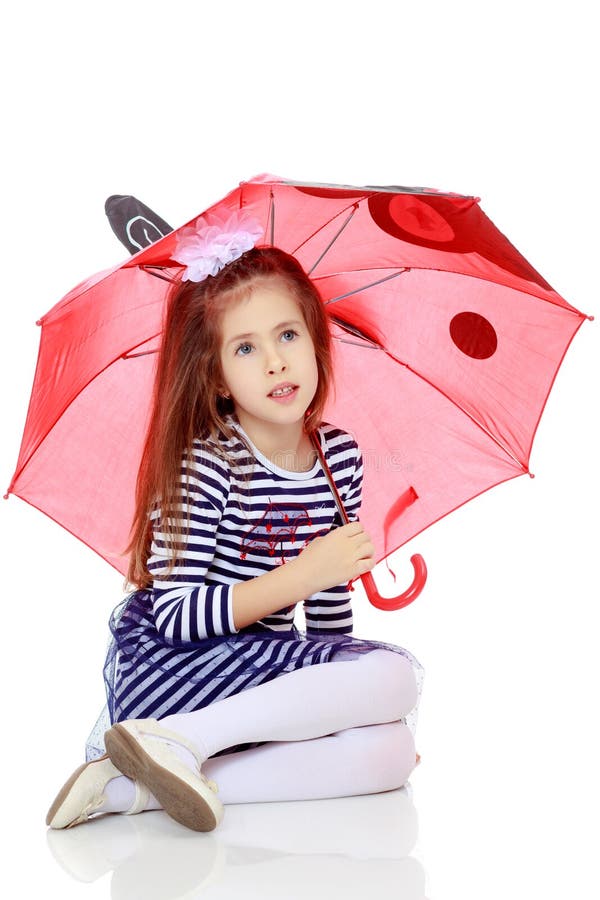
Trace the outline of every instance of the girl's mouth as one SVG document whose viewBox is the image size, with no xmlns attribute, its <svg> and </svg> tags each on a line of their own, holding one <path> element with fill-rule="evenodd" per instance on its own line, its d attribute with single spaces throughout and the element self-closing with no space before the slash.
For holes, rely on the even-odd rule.
<svg viewBox="0 0 600 900">
<path fill-rule="evenodd" d="M 270 399 L 272 399 L 280 403 L 289 403 L 294 399 L 297 394 L 299 388 L 295 387 L 294 389 L 288 392 L 281 395 L 275 396 L 271 394 L 268 395 Z"/>
</svg>

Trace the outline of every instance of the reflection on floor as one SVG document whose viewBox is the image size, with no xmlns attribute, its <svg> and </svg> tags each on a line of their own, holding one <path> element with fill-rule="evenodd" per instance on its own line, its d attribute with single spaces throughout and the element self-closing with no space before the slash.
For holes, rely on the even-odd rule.
<svg viewBox="0 0 600 900">
<path fill-rule="evenodd" d="M 228 805 L 221 826 L 211 833 L 196 833 L 183 828 L 159 810 L 134 816 L 108 815 L 69 830 L 47 832 L 48 846 L 57 863 L 76 881 L 91 883 L 112 871 L 110 896 L 115 900 L 186 900 L 193 897 L 236 897 L 285 900 L 312 897 L 368 898 L 372 896 L 424 900 L 425 875 L 421 864 L 411 856 L 417 841 L 417 817 L 410 784 L 401 789 L 362 796 L 309 801 Z"/>
</svg>

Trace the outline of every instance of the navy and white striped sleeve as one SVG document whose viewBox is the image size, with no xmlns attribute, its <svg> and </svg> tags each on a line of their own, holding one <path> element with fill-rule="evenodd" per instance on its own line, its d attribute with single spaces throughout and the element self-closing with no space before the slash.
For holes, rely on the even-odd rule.
<svg viewBox="0 0 600 900">
<path fill-rule="evenodd" d="M 205 577 L 215 554 L 217 529 L 228 499 L 229 489 L 229 471 L 225 463 L 207 450 L 194 444 L 194 465 L 182 464 L 180 503 L 181 522 L 185 525 L 189 511 L 189 530 L 171 573 L 162 578 L 155 577 L 167 573 L 168 556 L 164 536 L 160 530 L 160 510 L 153 514 L 153 539 L 147 567 L 153 575 L 152 600 L 155 623 L 158 631 L 168 644 L 193 643 L 205 638 L 238 633 L 233 616 L 233 584 L 206 583 Z"/>
<path fill-rule="evenodd" d="M 357 521 L 362 499 L 362 487 L 364 470 L 362 453 L 357 445 L 356 450 L 356 457 L 352 479 L 347 492 L 346 496 L 342 498 L 347 515 L 350 522 Z"/>
<path fill-rule="evenodd" d="M 303 602 L 307 633 L 314 637 L 316 632 L 333 632 L 352 635 L 353 627 L 353 617 L 350 593 L 347 589 L 347 582 L 312 595 Z M 353 463 L 352 474 L 346 491 L 340 489 L 340 485 L 336 483 L 344 504 L 349 521 L 357 521 L 362 499 L 363 463 L 362 452 L 353 441 Z"/>
</svg>

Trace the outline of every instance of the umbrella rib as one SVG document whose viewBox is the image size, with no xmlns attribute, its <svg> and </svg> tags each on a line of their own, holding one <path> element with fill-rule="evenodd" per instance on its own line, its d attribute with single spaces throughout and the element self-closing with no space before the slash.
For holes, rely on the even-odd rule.
<svg viewBox="0 0 600 900">
<path fill-rule="evenodd" d="M 132 352 L 137 348 L 159 337 L 163 333 L 162 328 L 160 331 L 153 334 L 141 341 L 135 344 L 130 348 L 117 356 L 109 365 L 111 365 L 119 359 L 135 358 L 137 356 L 147 355 L 158 351 L 147 351 L 136 354 Z"/>
<path fill-rule="evenodd" d="M 320 255 L 310 268 L 307 273 L 310 276 L 314 270 L 319 264 L 340 236 L 355 214 L 359 205 L 355 203 L 346 219 L 342 224 L 337 233 L 333 237 Z"/>
<path fill-rule="evenodd" d="M 368 284 L 362 286 L 337 297 L 332 298 L 324 302 L 324 305 L 326 305 L 348 297 L 390 280 L 411 270 L 405 268 Z"/>
<path fill-rule="evenodd" d="M 271 188 L 270 192 L 269 209 L 267 221 L 267 227 L 268 229 L 270 224 L 270 246 L 273 247 L 275 246 L 274 241 L 275 219 L 275 207 L 273 189 Z"/>
<path fill-rule="evenodd" d="M 339 337 L 333 335 L 333 340 L 344 343 L 360 347 L 364 349 L 369 349 L 378 350 L 382 349 L 380 345 L 367 343 L 366 341 L 354 341 Z"/>
<path fill-rule="evenodd" d="M 138 268 L 160 279 L 168 282 L 173 284 L 178 283 L 178 279 L 169 277 L 165 275 L 159 274 L 162 270 L 168 268 L 165 266 L 155 266 L 140 264 Z M 153 271 L 155 269 L 160 271 Z"/>
<path fill-rule="evenodd" d="M 140 352 L 138 353 L 129 353 L 123 354 L 121 358 L 126 359 L 132 359 L 147 355 L 152 355 L 159 352 L 158 348 L 153 350 Z"/>
<path fill-rule="evenodd" d="M 294 255 L 308 242 L 311 240 L 329 225 L 338 217 L 345 213 L 349 209 L 353 209 L 350 215 L 350 219 L 355 214 L 360 204 L 371 197 L 377 194 L 375 191 L 367 196 L 359 198 L 352 203 L 342 209 L 339 210 L 326 221 L 305 238 L 301 243 L 297 245 L 295 249 L 290 252 Z"/>
<path fill-rule="evenodd" d="M 564 298 L 551 288 L 552 292 L 564 302 L 560 303 L 550 297 L 541 297 L 532 290 L 522 286 L 508 285 L 504 283 L 476 273 L 462 272 L 456 269 L 446 268 L 442 269 L 429 266 L 412 265 L 404 267 L 397 274 L 403 274 L 414 270 L 420 272 L 435 272 L 443 275 L 450 274 L 469 279 L 476 279 L 502 288 L 506 288 L 525 295 L 543 303 L 548 303 L 561 309 L 566 313 L 572 313 L 583 319 L 593 320 L 594 317 L 584 313 L 569 304 Z M 333 278 L 345 275 L 351 275 L 357 272 L 366 272 L 384 268 L 394 268 L 390 266 L 376 266 L 372 267 L 355 268 L 349 271 L 329 273 L 325 275 L 317 275 L 312 280 L 322 282 L 329 278 Z M 365 288 L 359 288 L 356 292 Z M 373 282 L 377 284 L 381 282 Z"/>
<path fill-rule="evenodd" d="M 330 320 L 346 332 L 360 339 L 360 343 L 353 341 L 348 341 L 334 335 L 332 339 L 372 349 L 381 349 L 382 347 L 379 341 L 374 340 L 372 336 L 367 334 L 355 325 L 333 314 L 329 314 Z"/>
<path fill-rule="evenodd" d="M 581 318 L 582 322 L 586 319 L 593 321 L 594 317 L 580 311 L 564 300 L 564 298 L 551 289 L 563 303 L 558 302 L 550 297 L 541 297 L 536 293 L 523 286 L 510 286 L 505 284 L 474 273 L 467 273 L 452 269 L 440 269 L 428 266 L 418 266 L 414 264 L 404 268 L 396 274 L 404 274 L 413 270 L 418 271 L 433 272 L 456 275 L 462 278 L 476 279 L 515 291 L 542 303 L 548 303 L 567 313 L 573 314 Z M 346 272 L 336 272 L 314 277 L 313 281 L 322 282 L 329 278 L 334 278 L 359 272 L 365 272 L 384 267 L 375 267 L 371 268 L 359 268 Z M 349 296 L 353 293 L 357 293 L 369 286 L 359 288 L 349 293 L 325 302 L 326 303 Z M 388 279 L 384 278 L 372 284 L 376 285 Z M 391 268 L 389 265 L 384 268 Z"/>
</svg>

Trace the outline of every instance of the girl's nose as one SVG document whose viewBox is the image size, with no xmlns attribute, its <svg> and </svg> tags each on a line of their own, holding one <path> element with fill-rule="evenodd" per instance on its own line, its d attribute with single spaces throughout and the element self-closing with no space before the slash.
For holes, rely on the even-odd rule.
<svg viewBox="0 0 600 900">
<path fill-rule="evenodd" d="M 267 351 L 267 365 L 270 370 L 274 370 L 280 368 L 285 365 L 284 357 L 279 348 L 275 347 Z"/>
</svg>

